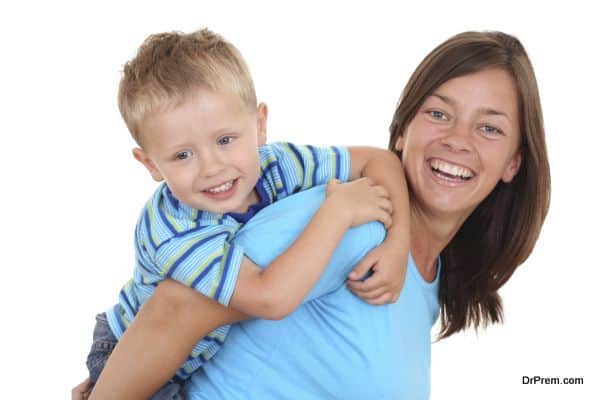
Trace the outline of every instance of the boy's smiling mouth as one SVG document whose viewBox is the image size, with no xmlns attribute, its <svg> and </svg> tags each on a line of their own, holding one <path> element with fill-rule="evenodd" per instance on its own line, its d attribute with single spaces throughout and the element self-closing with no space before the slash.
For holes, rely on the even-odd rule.
<svg viewBox="0 0 600 400">
<path fill-rule="evenodd" d="M 228 181 L 227 181 L 221 184 L 204 190 L 206 192 L 215 193 L 219 193 L 224 192 L 232 188 L 233 184 L 236 179 Z"/>
<path fill-rule="evenodd" d="M 235 193 L 237 189 L 239 178 L 235 178 L 235 179 L 224 182 L 212 187 L 202 190 L 202 194 L 213 200 L 221 201 L 226 200 L 232 197 Z"/>
</svg>

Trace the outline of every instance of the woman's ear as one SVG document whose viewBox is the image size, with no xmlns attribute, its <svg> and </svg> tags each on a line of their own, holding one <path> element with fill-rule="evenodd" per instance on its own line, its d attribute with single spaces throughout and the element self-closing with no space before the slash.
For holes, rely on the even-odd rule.
<svg viewBox="0 0 600 400">
<path fill-rule="evenodd" d="M 510 183 L 514 177 L 518 172 L 521 164 L 522 158 L 522 153 L 519 149 L 510 161 L 505 170 L 501 178 L 504 183 Z"/>
<path fill-rule="evenodd" d="M 162 181 L 164 179 L 162 175 L 158 169 L 155 164 L 144 151 L 140 148 L 134 148 L 132 151 L 134 158 L 139 162 L 144 165 L 144 166 L 150 173 L 153 179 L 158 182 Z"/>
<path fill-rule="evenodd" d="M 395 144 L 394 145 L 394 149 L 397 151 L 402 151 L 404 146 L 404 137 L 403 135 L 399 135 L 396 140 Z"/>
<path fill-rule="evenodd" d="M 267 126 L 268 108 L 265 103 L 259 103 L 257 111 L 257 139 L 259 147 L 266 144 L 267 134 Z"/>
</svg>

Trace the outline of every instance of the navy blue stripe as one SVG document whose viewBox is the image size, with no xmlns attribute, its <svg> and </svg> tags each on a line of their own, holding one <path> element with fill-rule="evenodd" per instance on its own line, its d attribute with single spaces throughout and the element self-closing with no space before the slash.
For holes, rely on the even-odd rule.
<svg viewBox="0 0 600 400">
<path fill-rule="evenodd" d="M 279 163 L 276 163 L 276 165 L 279 177 L 282 183 L 282 187 L 280 188 L 277 187 L 276 182 L 274 182 L 275 188 L 275 192 L 277 193 L 281 193 L 288 194 L 288 189 L 289 187 L 286 176 L 283 169 Z"/>
<path fill-rule="evenodd" d="M 121 290 L 119 295 L 125 304 L 129 309 L 131 311 L 135 314 L 137 311 L 131 304 L 128 299 L 124 290 Z"/>
<path fill-rule="evenodd" d="M 296 146 L 290 143 L 288 143 L 289 145 L 289 147 L 295 155 L 297 157 L 299 165 L 303 168 L 302 174 L 304 175 L 305 171 L 305 166 L 303 162 L 303 159 L 300 153 L 296 147 Z M 301 187 L 303 186 L 303 182 L 299 182 L 299 186 Z M 292 190 L 293 190 L 293 188 L 289 188 Z"/>
<path fill-rule="evenodd" d="M 152 267 L 155 265 L 148 260 L 148 256 L 146 248 L 138 240 L 134 240 L 134 244 L 136 248 L 136 260 L 141 269 L 152 275 L 156 275 L 156 269 Z"/>
<path fill-rule="evenodd" d="M 172 207 L 176 210 L 179 208 L 179 201 L 175 198 L 170 190 L 167 185 L 166 190 L 166 197 L 169 201 L 170 202 Z"/>
<path fill-rule="evenodd" d="M 214 299 L 218 301 L 220 299 L 220 295 L 223 287 L 226 280 L 230 262 L 231 262 L 231 255 L 233 251 L 233 246 L 230 246 L 228 251 L 226 255 L 225 263 L 222 275 L 222 278 L 217 289 L 215 293 Z"/>
<path fill-rule="evenodd" d="M 167 240 L 163 241 L 158 247 L 156 251 L 160 251 L 161 247 L 162 247 L 169 243 L 173 240 L 188 236 L 197 232 L 204 231 L 208 228 L 214 227 L 225 228 L 230 230 L 232 227 L 228 225 L 222 224 L 217 224 L 218 218 L 217 221 L 210 221 L 210 223 L 205 225 L 199 225 L 193 228 L 178 233 Z M 227 233 L 231 235 L 231 232 Z"/>
<path fill-rule="evenodd" d="M 265 188 L 263 184 L 260 184 L 262 185 L 256 187 L 258 193 L 260 198 L 260 203 L 258 204 L 266 206 L 272 202 L 272 200 Z M 263 181 L 262 179 L 261 182 Z"/>
<path fill-rule="evenodd" d="M 178 266 L 187 256 L 205 243 L 221 235 L 227 235 L 227 232 L 220 232 L 220 233 L 207 237 L 199 241 L 189 248 L 184 254 L 180 256 L 177 260 L 171 267 L 167 273 L 165 277 L 171 277 L 172 273 L 175 271 Z"/>
<path fill-rule="evenodd" d="M 201 341 L 204 342 L 214 342 L 218 344 L 224 344 L 224 341 L 220 339 L 211 337 L 209 336 L 204 336 Z M 196 359 L 196 357 L 195 357 L 190 354 L 188 357 L 188 361 L 192 361 Z M 200 354 L 200 355 L 205 351 L 211 348 L 209 347 L 211 346 L 207 345 L 207 348 L 198 354 Z"/>
<path fill-rule="evenodd" d="M 313 146 L 307 145 L 306 147 L 309 149 L 311 154 L 313 158 L 313 165 L 314 165 L 311 179 L 311 183 L 309 187 L 313 187 L 316 185 L 317 179 L 317 170 L 319 166 L 318 163 L 318 159 L 315 148 Z"/>
<path fill-rule="evenodd" d="M 215 338 L 208 336 L 204 337 L 203 340 L 210 342 L 215 342 L 219 344 L 224 344 L 224 341 L 218 338 Z"/>
<path fill-rule="evenodd" d="M 163 207 L 158 207 L 159 214 L 164 224 L 168 227 L 172 234 L 176 234 L 178 232 L 177 231 L 173 225 L 169 222 L 162 208 Z"/>
<path fill-rule="evenodd" d="M 139 258 L 138 257 L 137 263 L 138 267 L 144 271 L 150 274 L 155 275 L 155 271 L 153 271 L 143 264 Z"/>
<path fill-rule="evenodd" d="M 190 287 L 195 288 L 198 283 L 203 279 L 214 266 L 216 264 L 221 262 L 222 256 L 219 256 L 204 269 L 194 280 L 191 284 Z"/>
<path fill-rule="evenodd" d="M 257 188 L 262 186 L 264 190 L 264 183 L 262 183 L 266 178 L 262 178 L 267 174 L 271 177 L 273 189 L 273 194 L 280 193 L 287 193 L 287 183 L 282 169 L 278 161 L 272 161 L 264 170 L 263 175 L 260 179 L 256 186 Z M 276 180 L 273 177 L 274 173 L 271 170 L 276 169 L 282 183 L 282 187 L 278 189 Z M 271 201 L 270 196 L 268 196 L 270 203 Z M 276 198 L 278 196 L 273 196 Z"/>
<path fill-rule="evenodd" d="M 114 312 L 117 316 L 117 321 L 120 327 L 122 332 L 125 332 L 126 328 L 123 323 L 122 320 L 120 312 L 120 305 L 118 304 L 114 306 Z"/>
<path fill-rule="evenodd" d="M 150 222 L 149 211 L 147 207 L 144 214 L 144 219 L 146 231 L 148 238 L 149 241 L 154 249 L 156 250 L 157 246 L 157 244 L 153 241 L 151 233 L 150 224 Z"/>
<path fill-rule="evenodd" d="M 337 147 L 333 146 L 332 147 L 333 152 L 334 150 L 335 158 L 335 164 L 336 162 L 335 169 L 335 176 L 337 179 L 341 179 L 340 175 L 340 171 L 341 165 L 340 167 L 341 160 L 341 156 L 339 151 Z"/>
</svg>

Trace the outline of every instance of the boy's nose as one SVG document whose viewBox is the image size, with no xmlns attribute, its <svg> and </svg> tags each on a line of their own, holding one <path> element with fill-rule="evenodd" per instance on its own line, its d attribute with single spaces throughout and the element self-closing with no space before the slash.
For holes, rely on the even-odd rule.
<svg viewBox="0 0 600 400">
<path fill-rule="evenodd" d="M 211 177 L 219 174 L 223 170 L 225 165 L 220 155 L 213 152 L 207 151 L 202 154 L 201 166 L 200 171 L 202 177 Z"/>
</svg>

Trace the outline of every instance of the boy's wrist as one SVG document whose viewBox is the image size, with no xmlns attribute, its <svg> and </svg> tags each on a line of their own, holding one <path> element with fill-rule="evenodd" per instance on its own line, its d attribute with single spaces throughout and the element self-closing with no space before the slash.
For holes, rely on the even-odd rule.
<svg viewBox="0 0 600 400">
<path fill-rule="evenodd" d="M 393 220 L 392 225 L 387 229 L 386 236 L 383 243 L 388 243 L 393 242 L 397 244 L 399 243 L 404 245 L 408 248 L 410 240 L 409 232 L 406 228 L 405 222 L 397 221 Z"/>
<path fill-rule="evenodd" d="M 386 239 L 384 240 L 404 241 L 408 242 L 409 241 L 408 232 L 404 229 L 397 227 L 398 223 L 394 224 L 387 230 Z"/>
<path fill-rule="evenodd" d="M 325 201 L 322 204 L 318 212 L 322 213 L 326 215 L 327 219 L 333 223 L 341 224 L 344 229 L 349 229 L 352 225 L 352 213 L 344 207 L 342 203 L 337 195 L 333 194 L 326 197 Z"/>
</svg>

